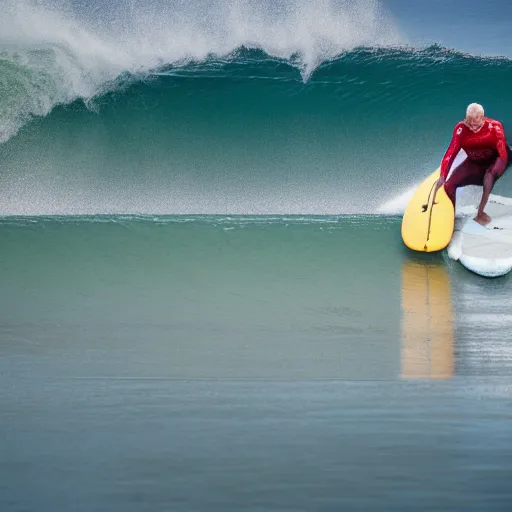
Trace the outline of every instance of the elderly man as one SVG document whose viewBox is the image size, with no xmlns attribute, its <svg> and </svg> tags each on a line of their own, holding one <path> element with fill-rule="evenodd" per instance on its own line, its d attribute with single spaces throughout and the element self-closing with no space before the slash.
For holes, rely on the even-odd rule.
<svg viewBox="0 0 512 512">
<path fill-rule="evenodd" d="M 512 151 L 506 141 L 502 124 L 495 120 L 485 117 L 483 106 L 473 103 L 467 107 L 465 120 L 455 126 L 452 139 L 441 163 L 440 177 L 437 184 L 436 191 L 443 185 L 448 196 L 455 206 L 456 190 L 467 185 L 483 185 L 483 191 L 481 200 L 475 220 L 482 225 L 487 225 L 492 219 L 484 212 L 490 193 L 497 179 L 501 177 L 507 168 L 512 162 Z M 453 162 L 461 148 L 466 152 L 467 158 L 458 166 L 454 170 L 449 179 L 445 182 Z"/>
</svg>

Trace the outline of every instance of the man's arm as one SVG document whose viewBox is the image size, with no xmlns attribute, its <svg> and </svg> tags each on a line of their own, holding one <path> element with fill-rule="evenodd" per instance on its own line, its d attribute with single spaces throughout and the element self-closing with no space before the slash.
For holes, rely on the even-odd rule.
<svg viewBox="0 0 512 512">
<path fill-rule="evenodd" d="M 458 123 L 455 127 L 453 132 L 452 139 L 448 148 L 442 160 L 440 173 L 440 177 L 444 183 L 444 181 L 448 175 L 454 160 L 461 148 L 461 143 L 462 123 Z"/>
<path fill-rule="evenodd" d="M 494 122 L 493 125 L 497 138 L 496 148 L 499 154 L 499 158 L 503 160 L 504 164 L 507 165 L 508 161 L 507 145 L 503 128 L 502 124 L 498 122 Z"/>
</svg>

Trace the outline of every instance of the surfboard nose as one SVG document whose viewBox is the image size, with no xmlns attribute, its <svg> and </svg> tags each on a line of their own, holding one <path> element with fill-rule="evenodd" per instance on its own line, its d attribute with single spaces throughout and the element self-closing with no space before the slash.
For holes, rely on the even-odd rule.
<svg viewBox="0 0 512 512">
<path fill-rule="evenodd" d="M 438 168 L 420 184 L 408 204 L 403 216 L 401 230 L 402 238 L 406 246 L 413 250 L 423 252 L 434 252 L 444 249 L 449 243 L 453 234 L 455 215 L 453 204 L 447 195 L 443 186 L 434 192 L 435 186 L 440 176 L 440 168 Z"/>
</svg>

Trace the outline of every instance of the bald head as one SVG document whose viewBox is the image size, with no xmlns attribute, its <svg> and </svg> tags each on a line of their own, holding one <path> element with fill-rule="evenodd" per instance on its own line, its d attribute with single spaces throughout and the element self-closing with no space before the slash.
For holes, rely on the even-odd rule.
<svg viewBox="0 0 512 512">
<path fill-rule="evenodd" d="M 484 109 L 481 104 L 475 103 L 471 103 L 466 110 L 466 117 L 464 122 L 474 133 L 481 129 L 483 125 L 485 120 L 485 116 Z"/>
<path fill-rule="evenodd" d="M 472 103 L 470 104 L 469 104 L 466 110 L 466 117 L 477 117 L 481 116 L 482 118 L 484 115 L 484 109 L 481 104 L 476 103 Z"/>
</svg>

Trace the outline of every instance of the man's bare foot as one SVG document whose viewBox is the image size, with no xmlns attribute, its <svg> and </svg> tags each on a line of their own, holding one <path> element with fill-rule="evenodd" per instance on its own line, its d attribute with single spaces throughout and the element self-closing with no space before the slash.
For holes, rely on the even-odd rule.
<svg viewBox="0 0 512 512">
<path fill-rule="evenodd" d="M 483 226 L 485 226 L 491 222 L 491 217 L 487 214 L 484 212 L 481 214 L 477 215 L 474 219 L 475 221 Z"/>
</svg>

